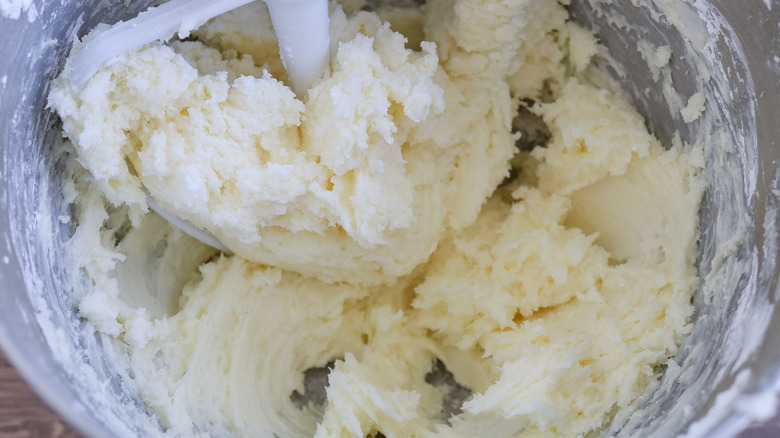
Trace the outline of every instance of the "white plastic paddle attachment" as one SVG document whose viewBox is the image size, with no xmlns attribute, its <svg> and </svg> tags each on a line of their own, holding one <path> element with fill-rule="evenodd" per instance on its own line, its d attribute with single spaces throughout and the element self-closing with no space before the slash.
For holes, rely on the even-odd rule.
<svg viewBox="0 0 780 438">
<path fill-rule="evenodd" d="M 79 91 L 99 69 L 116 56 L 138 49 L 144 45 L 157 40 L 167 40 L 177 33 L 183 38 L 213 17 L 246 4 L 254 0 L 171 0 L 155 8 L 151 8 L 126 22 L 121 22 L 86 44 L 73 60 L 72 84 Z M 289 77 L 292 88 L 300 98 L 324 74 L 328 67 L 329 35 L 328 0 L 266 0 L 280 48 L 280 55 Z M 204 243 L 225 252 L 229 251 L 215 236 L 166 210 L 160 208 L 152 197 L 148 195 L 147 200 L 150 208 L 181 230 Z"/>
<path fill-rule="evenodd" d="M 119 23 L 86 44 L 84 48 L 74 57 L 72 81 L 75 88 L 80 90 L 99 69 L 116 56 L 138 49 L 144 45 L 157 40 L 166 41 L 178 32 L 181 37 L 189 36 L 189 32 L 201 26 L 210 19 L 228 11 L 247 4 L 254 0 L 171 0 L 157 7 L 148 9 L 129 21 Z"/>
<path fill-rule="evenodd" d="M 161 208 L 151 196 L 147 196 L 147 203 L 149 208 L 166 220 L 172 225 L 192 237 L 209 246 L 228 254 L 232 254 L 232 252 L 213 235 L 209 232 L 196 226 L 190 222 L 175 215 L 167 210 Z"/>
<path fill-rule="evenodd" d="M 119 23 L 87 43 L 74 59 L 72 81 L 75 88 L 80 90 L 99 69 L 116 56 L 138 49 L 144 45 L 157 40 L 167 40 L 177 33 L 183 38 L 210 19 L 228 11 L 246 4 L 254 0 L 171 0 L 157 7 L 148 9 L 129 21 Z M 323 76 L 328 67 L 329 35 L 328 0 L 266 0 L 280 48 L 280 56 L 289 76 L 291 87 L 299 97 L 319 79 Z"/>
<path fill-rule="evenodd" d="M 327 0 L 265 0 L 270 13 L 272 22 L 279 44 L 281 60 L 287 71 L 291 87 L 298 97 L 302 97 L 313 84 L 322 77 L 328 68 L 329 54 L 329 29 L 328 6 Z"/>
</svg>

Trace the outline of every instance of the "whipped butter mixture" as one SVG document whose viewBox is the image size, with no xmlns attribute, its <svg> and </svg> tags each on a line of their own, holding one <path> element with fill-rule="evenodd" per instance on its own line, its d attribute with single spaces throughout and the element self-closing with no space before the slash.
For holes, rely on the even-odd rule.
<svg viewBox="0 0 780 438">
<path fill-rule="evenodd" d="M 80 298 L 79 313 L 113 343 L 141 399 L 159 419 L 160 433 L 172 436 L 340 437 L 581 436 L 605 426 L 618 409 L 632 409 L 691 329 L 691 298 L 698 283 L 695 260 L 704 158 L 700 147 L 676 145 L 667 150 L 647 131 L 642 118 L 618 93 L 592 85 L 590 58 L 602 50 L 592 34 L 569 21 L 564 5 L 554 0 L 430 0 L 420 8 L 365 8 L 359 2 L 331 3 L 330 71 L 299 100 L 288 87 L 267 10 L 260 0 L 210 21 L 187 40 L 153 44 L 111 61 L 79 91 L 70 85 L 70 63 L 55 83 L 49 99 L 75 149 L 67 181 L 78 212 L 78 224 L 69 247 L 74 260 L 92 283 Z M 217 236 L 234 254 L 221 254 L 180 232 L 147 208 L 147 192 L 164 208 Z M 535 139 L 516 126 L 541 118 L 549 132 Z"/>
</svg>

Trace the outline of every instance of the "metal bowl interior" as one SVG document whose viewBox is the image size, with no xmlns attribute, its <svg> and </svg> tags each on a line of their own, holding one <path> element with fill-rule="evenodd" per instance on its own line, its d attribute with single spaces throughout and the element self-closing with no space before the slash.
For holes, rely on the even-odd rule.
<svg viewBox="0 0 780 438">
<path fill-rule="evenodd" d="M 780 329 L 780 314 L 775 307 L 778 289 L 778 209 L 780 205 L 779 130 L 776 118 L 780 108 L 776 85 L 780 80 L 780 9 L 760 0 L 693 2 L 614 2 L 574 0 L 569 7 L 574 20 L 595 30 L 610 53 L 596 60 L 605 76 L 620 83 L 646 120 L 649 128 L 666 146 L 678 141 L 705 144 L 707 188 L 701 214 L 701 240 L 698 264 L 703 280 L 695 299 L 695 327 L 676 358 L 668 364 L 662 378 L 637 401 L 634 410 L 619 411 L 602 436 L 671 436 L 688 431 L 689 436 L 733 436 L 755 418 L 774 412 L 774 396 L 780 385 L 780 342 L 765 334 Z M 149 3 L 143 1 L 75 0 L 58 2 L 35 1 L 16 19 L 0 17 L 0 60 L 0 158 L 3 183 L 0 187 L 0 276 L 0 347 L 38 394 L 84 436 L 139 436 L 141 430 L 158 425 L 128 384 L 129 376 L 112 359 L 116 352 L 75 314 L 75 304 L 86 280 L 73 269 L 62 246 L 74 228 L 63 185 L 61 136 L 57 118 L 45 107 L 49 83 L 60 70 L 73 39 L 99 23 L 131 18 Z M 707 97 L 707 109 L 701 119 L 685 124 L 678 110 L 685 98 L 700 90 Z M 673 54 L 670 64 L 659 75 L 642 56 L 648 47 L 670 46 Z"/>
</svg>

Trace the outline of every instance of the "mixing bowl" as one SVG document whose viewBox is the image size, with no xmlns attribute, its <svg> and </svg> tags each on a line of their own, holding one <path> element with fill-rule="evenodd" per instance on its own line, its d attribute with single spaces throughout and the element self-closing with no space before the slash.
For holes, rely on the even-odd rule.
<svg viewBox="0 0 780 438">
<path fill-rule="evenodd" d="M 775 394 L 780 388 L 780 339 L 770 335 L 780 329 L 780 312 L 777 308 L 780 178 L 777 162 L 780 157 L 780 98 L 776 92 L 780 77 L 780 6 L 771 0 L 639 1 L 572 0 L 568 7 L 574 20 L 594 30 L 608 50 L 597 57 L 593 81 L 617 80 L 646 119 L 648 127 L 667 147 L 677 142 L 704 143 L 707 160 L 698 263 L 702 281 L 695 297 L 695 326 L 676 357 L 664 368 L 662 377 L 637 400 L 635 409 L 619 411 L 602 436 L 733 436 L 754 420 L 773 415 L 776 409 Z M 57 117 L 45 107 L 49 83 L 60 71 L 73 39 L 100 23 L 130 18 L 148 5 L 146 1 L 36 0 L 0 1 L 0 158 L 2 162 L 0 198 L 0 347 L 41 398 L 82 434 L 95 437 L 138 435 L 139 425 L 155 423 L 128 384 L 126 370 L 116 367 L 106 343 L 75 311 L 75 303 L 85 288 L 85 276 L 72 269 L 63 246 L 73 228 L 69 200 L 63 193 L 61 132 Z M 706 96 L 706 110 L 700 118 L 686 124 L 680 111 L 697 91 Z M 673 55 L 667 64 L 657 49 L 669 47 Z"/>
</svg>

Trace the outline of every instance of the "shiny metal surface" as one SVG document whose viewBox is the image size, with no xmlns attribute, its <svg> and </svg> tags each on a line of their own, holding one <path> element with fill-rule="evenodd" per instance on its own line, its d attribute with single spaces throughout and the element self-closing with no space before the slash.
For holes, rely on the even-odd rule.
<svg viewBox="0 0 780 438">
<path fill-rule="evenodd" d="M 780 179 L 777 164 L 780 157 L 780 100 L 776 91 L 780 76 L 780 5 L 770 0 L 673 2 L 661 0 L 643 3 L 573 0 L 570 9 L 575 21 L 595 29 L 612 54 L 600 61 L 627 90 L 654 133 L 668 146 L 678 133 L 681 141 L 705 143 L 708 165 L 705 175 L 708 185 L 702 212 L 699 268 L 706 277 L 695 299 L 697 324 L 682 349 L 660 383 L 640 400 L 635 415 L 618 417 L 603 435 L 665 437 L 683 433 L 693 424 L 692 436 L 735 436 L 772 400 L 775 389 L 780 387 L 780 338 L 764 334 L 780 332 L 780 314 L 777 310 Z M 106 361 L 103 341 L 75 316 L 74 306 L 84 278 L 68 269 L 63 244 L 71 230 L 67 202 L 63 197 L 57 120 L 45 107 L 48 84 L 61 67 L 72 39 L 101 22 L 134 17 L 144 1 L 36 1 L 37 20 L 0 18 L 0 177 L 0 347 L 41 397 L 81 433 L 93 437 L 140 435 L 139 424 L 154 424 L 125 382 L 122 372 Z M 663 91 L 664 80 L 655 78 L 637 47 L 638 40 L 673 48 L 670 76 L 677 94 L 685 96 L 703 90 L 709 103 L 704 117 L 691 124 L 683 123 L 678 112 L 669 110 L 675 95 Z M 685 17 L 702 15 L 709 18 L 703 26 L 674 25 L 657 14 L 669 6 Z M 709 37 L 709 45 L 698 44 L 702 29 Z M 696 79 L 707 72 L 709 80 Z"/>
<path fill-rule="evenodd" d="M 137 436 L 134 424 L 125 424 L 129 405 L 140 411 L 145 410 L 127 390 L 120 375 L 104 361 L 102 342 L 75 314 L 76 297 L 83 281 L 80 273 L 69 270 L 63 245 L 71 229 L 71 224 L 60 221 L 70 215 L 62 194 L 62 166 L 58 164 L 61 133 L 55 116 L 45 108 L 49 84 L 62 67 L 71 42 L 80 29 L 87 30 L 104 21 L 129 18 L 145 6 L 140 2 L 62 2 L 34 1 L 38 19 L 30 20 L 25 12 L 17 21 L 0 17 L 0 29 L 4 42 L 0 48 L 0 125 L 0 212 L 0 344 L 7 358 L 19 371 L 39 396 L 79 432 L 86 437 Z M 38 215 L 39 211 L 47 211 L 49 215 Z"/>
<path fill-rule="evenodd" d="M 776 90 L 780 74 L 780 9 L 767 2 L 756 1 L 742 2 L 716 1 L 677 5 L 679 16 L 690 14 L 706 17 L 702 24 L 708 34 L 709 46 L 698 44 L 694 35 L 700 31 L 653 18 L 667 2 L 650 3 L 638 8 L 626 2 L 606 5 L 602 14 L 594 13 L 589 4 L 573 2 L 571 10 L 576 20 L 598 30 L 601 39 L 625 74 L 616 76 L 646 120 L 650 129 L 668 146 L 678 131 L 683 142 L 704 142 L 707 159 L 705 175 L 708 184 L 701 215 L 702 238 L 698 263 L 703 283 L 695 298 L 697 323 L 675 360 L 683 369 L 665 374 L 660 389 L 650 393 L 619 433 L 623 436 L 671 436 L 688 430 L 694 436 L 733 436 L 748 425 L 753 415 L 774 414 L 773 393 L 780 378 L 780 338 L 765 335 L 780 329 L 780 316 L 773 306 L 777 299 L 778 179 L 778 111 L 780 104 Z M 707 97 L 707 113 L 691 125 L 683 122 L 680 114 L 667 110 L 673 100 L 641 59 L 636 42 L 641 40 L 672 47 L 671 76 L 675 90 L 685 96 L 702 90 Z M 613 20 L 614 16 L 625 17 L 631 25 L 627 30 Z M 706 72 L 708 80 L 697 83 L 697 77 Z M 741 393 L 756 393 L 764 396 L 740 397 Z M 724 391 L 720 401 L 715 401 L 716 395 Z M 617 423 L 609 431 L 617 432 Z"/>
</svg>

